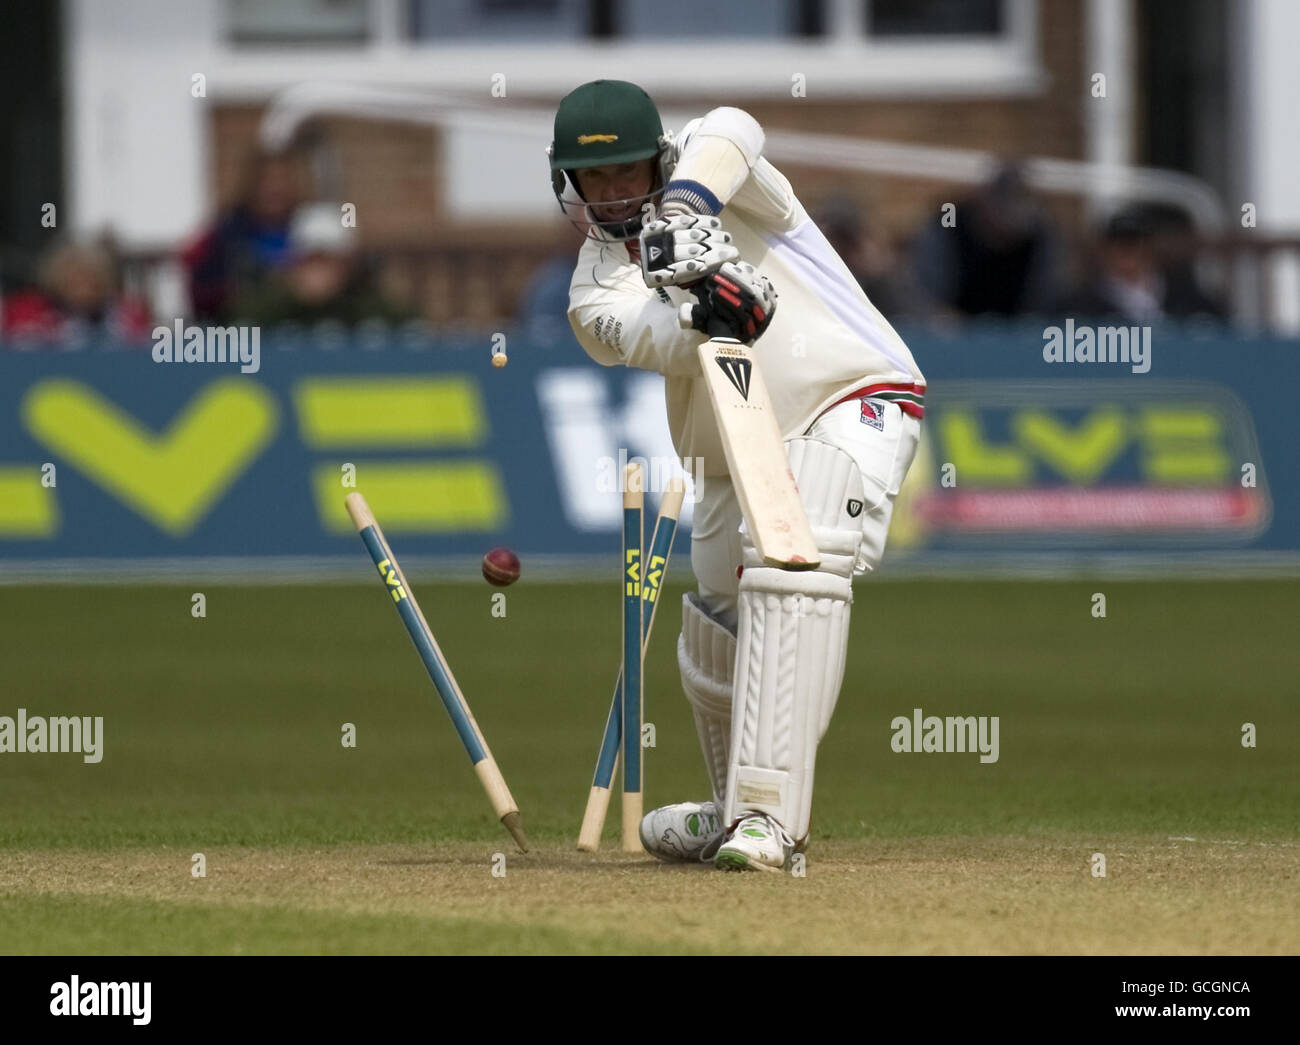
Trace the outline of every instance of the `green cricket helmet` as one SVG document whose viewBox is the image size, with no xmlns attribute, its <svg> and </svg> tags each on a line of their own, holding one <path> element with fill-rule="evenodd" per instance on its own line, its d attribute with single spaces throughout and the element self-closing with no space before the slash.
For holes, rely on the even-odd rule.
<svg viewBox="0 0 1300 1045">
<path fill-rule="evenodd" d="M 664 133 L 658 110 L 647 92 L 632 83 L 615 80 L 595 80 L 577 88 L 562 99 L 554 120 L 554 138 L 548 150 L 553 191 L 566 218 L 589 237 L 598 240 L 629 240 L 640 234 L 645 204 L 660 195 L 670 173 L 672 135 Z M 624 220 L 599 222 L 579 189 L 575 172 L 579 169 L 631 162 L 649 158 L 655 159 L 656 176 L 649 193 L 624 200 L 606 201 L 609 206 L 636 203 L 636 213 Z"/>
</svg>

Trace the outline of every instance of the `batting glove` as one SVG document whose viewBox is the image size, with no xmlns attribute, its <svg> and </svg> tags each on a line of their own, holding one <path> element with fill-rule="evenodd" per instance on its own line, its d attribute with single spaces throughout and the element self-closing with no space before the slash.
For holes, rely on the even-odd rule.
<svg viewBox="0 0 1300 1045">
<path fill-rule="evenodd" d="M 732 236 L 723 230 L 719 217 L 681 213 L 670 213 L 647 224 L 640 233 L 640 252 L 643 277 L 647 286 L 654 288 L 669 285 L 690 285 L 720 269 L 723 264 L 739 259 L 739 251 L 732 243 Z"/>
<path fill-rule="evenodd" d="M 750 345 L 765 332 L 775 312 L 778 296 L 770 280 L 748 263 L 725 263 L 719 271 L 709 276 L 694 292 L 700 304 L 680 306 L 679 321 L 681 326 L 701 331 L 712 337 L 730 337 Z"/>
</svg>

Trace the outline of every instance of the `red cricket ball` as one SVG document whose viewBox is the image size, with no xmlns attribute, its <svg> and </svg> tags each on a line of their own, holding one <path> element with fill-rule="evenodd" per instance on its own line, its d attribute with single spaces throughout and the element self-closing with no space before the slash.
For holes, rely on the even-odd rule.
<svg viewBox="0 0 1300 1045">
<path fill-rule="evenodd" d="M 482 573 L 485 579 L 494 586 L 505 587 L 517 581 L 521 571 L 520 560 L 512 551 L 502 546 L 488 552 L 484 557 L 482 563 Z"/>
</svg>

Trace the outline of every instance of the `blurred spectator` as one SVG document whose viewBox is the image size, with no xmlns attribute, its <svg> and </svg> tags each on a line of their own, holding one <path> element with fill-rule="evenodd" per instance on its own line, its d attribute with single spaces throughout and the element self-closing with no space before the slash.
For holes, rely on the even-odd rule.
<svg viewBox="0 0 1300 1045">
<path fill-rule="evenodd" d="M 1152 205 L 1147 208 L 1153 231 L 1153 245 L 1157 261 L 1165 280 L 1164 310 L 1168 315 L 1178 317 L 1203 316 L 1222 320 L 1228 318 L 1228 309 L 1223 301 L 1218 299 L 1203 287 L 1196 271 L 1196 263 L 1199 245 L 1194 224 L 1185 211 L 1171 206 Z"/>
<path fill-rule="evenodd" d="M 93 335 L 120 340 L 147 341 L 153 325 L 147 304 L 139 299 L 123 295 L 119 291 L 116 263 L 110 250 L 104 244 L 68 241 L 52 246 L 41 261 L 37 287 L 16 292 L 6 297 L 3 303 L 3 334 L 7 339 L 76 345 Z"/>
<path fill-rule="evenodd" d="M 1011 316 L 1048 311 L 1057 301 L 1061 249 L 1056 228 L 1035 198 L 1029 193 L 1017 166 L 1005 164 L 988 183 L 957 203 L 954 226 L 944 226 L 937 214 L 916 241 L 917 272 L 922 290 L 958 312 L 970 316 L 989 314 Z"/>
<path fill-rule="evenodd" d="M 233 204 L 181 255 L 188 272 L 191 304 L 195 319 L 223 321 L 232 316 L 238 298 L 270 273 L 282 268 L 287 260 L 289 223 L 303 196 L 305 179 L 299 158 L 294 153 L 271 153 L 258 149 L 248 158 Z"/>
<path fill-rule="evenodd" d="M 1129 206 L 1117 211 L 1106 221 L 1098 236 L 1096 271 L 1080 290 L 1065 300 L 1063 310 L 1074 315 L 1119 318 L 1132 323 L 1149 323 L 1165 317 L 1204 315 L 1222 318 L 1225 311 L 1200 288 L 1192 269 L 1190 238 L 1179 234 L 1177 221 L 1165 221 L 1167 233 L 1162 239 L 1155 215 L 1143 207 Z M 1165 260 L 1162 265 L 1162 246 Z"/>
<path fill-rule="evenodd" d="M 350 327 L 370 318 L 397 323 L 414 317 L 414 313 L 390 302 L 374 285 L 367 272 L 359 264 L 350 239 L 357 233 L 342 226 L 339 204 L 313 203 L 300 207 L 293 217 L 289 233 L 289 263 L 283 272 L 264 281 L 262 288 L 244 295 L 235 311 L 240 321 L 263 326 L 291 323 L 309 325 L 325 321 L 337 322 Z"/>
<path fill-rule="evenodd" d="M 938 304 L 928 300 L 910 271 L 888 240 L 855 202 L 846 198 L 838 197 L 824 201 L 814 209 L 812 217 L 832 247 L 843 260 L 872 303 L 890 323 L 927 318 L 939 310 Z"/>
</svg>

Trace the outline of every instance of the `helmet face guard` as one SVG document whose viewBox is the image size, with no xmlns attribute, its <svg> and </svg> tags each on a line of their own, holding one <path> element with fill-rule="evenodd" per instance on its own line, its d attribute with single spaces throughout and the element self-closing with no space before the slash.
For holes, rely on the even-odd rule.
<svg viewBox="0 0 1300 1045">
<path fill-rule="evenodd" d="M 657 153 L 652 157 L 655 161 L 652 167 L 654 179 L 650 192 L 638 196 L 591 204 L 583 196 L 577 184 L 575 169 L 551 170 L 552 189 L 565 219 L 587 238 L 597 242 L 624 242 L 638 237 L 649 212 L 651 217 L 671 173 L 670 157 L 671 133 L 665 133 L 659 137 Z M 617 209 L 628 204 L 635 204 L 635 211 L 625 219 L 603 220 L 596 215 L 594 207 Z M 553 156 L 553 146 L 547 148 L 548 157 Z"/>
</svg>

